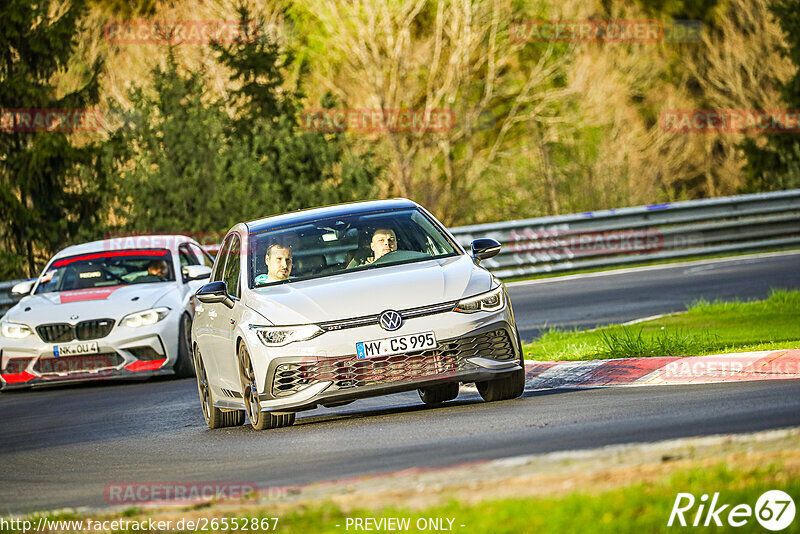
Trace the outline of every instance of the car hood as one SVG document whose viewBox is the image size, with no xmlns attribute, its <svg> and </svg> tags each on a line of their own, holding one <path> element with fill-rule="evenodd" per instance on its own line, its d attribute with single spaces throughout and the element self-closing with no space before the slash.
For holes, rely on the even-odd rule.
<svg viewBox="0 0 800 534">
<path fill-rule="evenodd" d="M 167 293 L 174 290 L 174 282 L 163 282 L 161 283 L 115 286 L 101 288 L 74 290 L 55 293 L 44 293 L 25 297 L 10 310 L 4 318 L 9 321 L 35 325 L 59 322 L 73 323 L 77 321 L 95 318 L 110 318 L 119 319 L 130 313 L 150 308 Z M 78 319 L 70 319 L 77 314 Z"/>
<path fill-rule="evenodd" d="M 478 267 L 465 255 L 410 264 L 391 266 L 260 288 L 248 292 L 246 304 L 276 325 L 317 323 L 376 314 L 389 309 L 400 310 L 452 301 L 491 290 L 492 276 L 486 271 Z"/>
</svg>

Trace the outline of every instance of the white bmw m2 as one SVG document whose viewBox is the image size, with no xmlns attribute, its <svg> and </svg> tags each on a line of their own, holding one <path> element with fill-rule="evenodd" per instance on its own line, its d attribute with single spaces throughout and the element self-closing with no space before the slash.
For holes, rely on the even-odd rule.
<svg viewBox="0 0 800 534">
<path fill-rule="evenodd" d="M 410 200 L 399 199 L 346 204 L 294 212 L 236 225 L 225 238 L 208 283 L 197 291 L 193 327 L 193 353 L 203 414 L 210 429 L 243 424 L 246 416 L 256 430 L 292 425 L 297 411 L 342 405 L 361 398 L 417 389 L 424 404 L 438 404 L 455 398 L 459 392 L 459 383 L 474 383 L 485 401 L 512 399 L 524 393 L 524 362 L 513 312 L 504 285 L 479 264 L 481 260 L 498 254 L 501 244 L 488 238 L 474 241 L 469 252 L 463 249 L 445 227 L 423 208 Z"/>
<path fill-rule="evenodd" d="M 25 296 L 0 320 L 0 389 L 21 388 L 57 383 L 116 378 L 140 378 L 166 374 L 193 376 L 190 334 L 194 312 L 190 298 L 210 275 L 213 260 L 193 239 L 177 235 L 152 235 L 109 239 L 68 247 L 57 254 L 50 260 L 39 278 L 17 284 L 11 291 Z"/>
</svg>

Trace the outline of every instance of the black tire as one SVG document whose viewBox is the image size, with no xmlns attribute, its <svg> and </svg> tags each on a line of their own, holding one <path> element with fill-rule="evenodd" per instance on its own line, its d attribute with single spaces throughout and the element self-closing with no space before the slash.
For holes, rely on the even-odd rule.
<svg viewBox="0 0 800 534">
<path fill-rule="evenodd" d="M 199 394 L 204 418 L 208 427 L 214 429 L 226 427 L 239 426 L 243 424 L 245 420 L 245 412 L 241 410 L 224 411 L 214 407 L 213 395 L 208 382 L 203 361 L 199 351 L 195 346 L 194 357 Z"/>
<path fill-rule="evenodd" d="M 238 358 L 241 384 L 244 403 L 248 417 L 252 426 L 256 430 L 263 430 L 284 427 L 293 425 L 295 421 L 295 413 L 278 413 L 264 412 L 260 410 L 257 382 L 250 357 L 244 343 L 240 343 L 238 351 Z"/>
<path fill-rule="evenodd" d="M 524 390 L 525 380 L 525 373 L 522 371 L 516 371 L 504 378 L 481 382 L 476 383 L 477 389 L 484 401 L 489 402 L 513 399 L 521 396 Z"/>
<path fill-rule="evenodd" d="M 195 376 L 195 370 L 191 350 L 192 345 L 191 334 L 192 321 L 188 313 L 184 313 L 181 318 L 179 332 L 178 356 L 175 364 L 173 368 L 176 377 L 181 378 L 185 378 Z"/>
<path fill-rule="evenodd" d="M 522 368 L 520 371 L 515 371 L 504 378 L 488 381 L 480 382 L 476 382 L 477 389 L 484 401 L 489 402 L 514 399 L 522 395 L 524 391 L 525 383 L 525 371 L 524 354 L 522 350 L 522 346 L 518 331 L 516 335 L 520 350 L 520 364 Z"/>
<path fill-rule="evenodd" d="M 418 392 L 421 399 L 425 404 L 435 406 L 454 399 L 459 395 L 459 382 L 452 382 L 446 384 L 425 388 L 418 389 Z"/>
</svg>

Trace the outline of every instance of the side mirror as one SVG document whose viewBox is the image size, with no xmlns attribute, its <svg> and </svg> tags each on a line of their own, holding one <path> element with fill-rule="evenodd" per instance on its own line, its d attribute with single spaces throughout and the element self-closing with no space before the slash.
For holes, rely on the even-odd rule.
<svg viewBox="0 0 800 534">
<path fill-rule="evenodd" d="M 216 281 L 204 285 L 194 294 L 200 302 L 209 304 L 214 303 L 222 303 L 229 308 L 233 308 L 234 303 L 227 291 L 227 287 L 225 281 Z"/>
<path fill-rule="evenodd" d="M 29 294 L 35 285 L 36 279 L 31 280 L 27 280 L 16 284 L 12 287 L 11 292 L 14 295 L 25 295 Z"/>
<path fill-rule="evenodd" d="M 471 244 L 472 253 L 474 260 L 478 263 L 482 260 L 493 257 L 500 252 L 501 244 L 496 240 L 488 238 L 475 239 Z"/>
<path fill-rule="evenodd" d="M 202 265 L 188 265 L 182 267 L 182 272 L 183 280 L 186 282 L 197 280 L 210 278 L 211 272 L 212 271 L 211 267 L 206 266 Z"/>
</svg>

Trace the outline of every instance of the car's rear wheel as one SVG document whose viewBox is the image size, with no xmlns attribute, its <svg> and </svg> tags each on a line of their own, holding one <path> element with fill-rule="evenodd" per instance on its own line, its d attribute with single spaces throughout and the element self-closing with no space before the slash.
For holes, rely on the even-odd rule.
<svg viewBox="0 0 800 534">
<path fill-rule="evenodd" d="M 240 342 L 238 353 L 239 366 L 243 397 L 247 415 L 254 429 L 259 430 L 289 426 L 293 425 L 295 420 L 295 413 L 273 413 L 261 411 L 256 377 L 249 354 L 244 344 Z"/>
<path fill-rule="evenodd" d="M 184 313 L 181 318 L 179 333 L 178 357 L 173 369 L 177 378 L 187 378 L 195 375 L 195 370 L 193 366 L 191 351 L 192 342 L 191 338 L 192 320 L 188 313 Z"/>
<path fill-rule="evenodd" d="M 419 395 L 423 402 L 428 405 L 439 405 L 447 401 L 455 399 L 459 393 L 459 382 L 452 382 L 442 385 L 418 389 Z"/>
<path fill-rule="evenodd" d="M 243 425 L 245 418 L 245 412 L 241 410 L 223 411 L 213 406 L 213 396 L 199 349 L 195 346 L 194 355 L 194 364 L 202 410 L 207 426 L 211 429 Z"/>
</svg>

